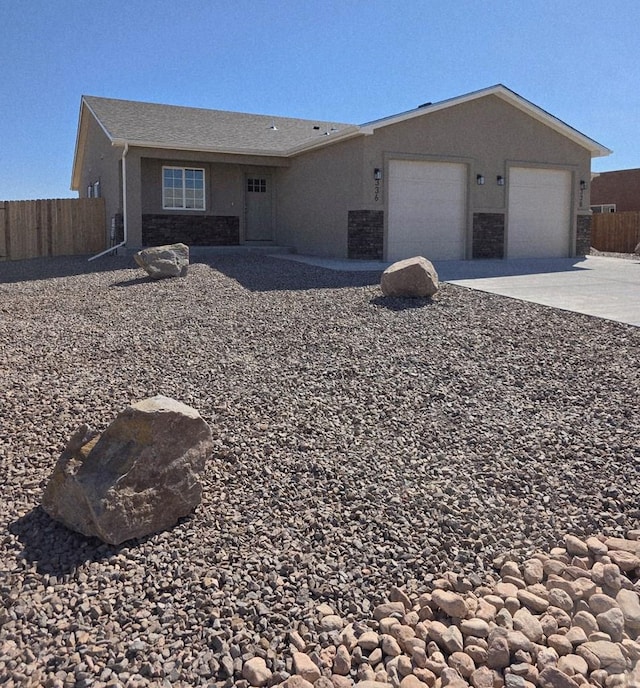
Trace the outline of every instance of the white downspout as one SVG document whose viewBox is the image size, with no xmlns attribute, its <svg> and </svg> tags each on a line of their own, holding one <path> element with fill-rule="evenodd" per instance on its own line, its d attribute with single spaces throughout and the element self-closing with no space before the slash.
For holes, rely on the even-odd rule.
<svg viewBox="0 0 640 688">
<path fill-rule="evenodd" d="M 129 148 L 129 144 L 125 142 L 121 159 L 122 167 L 122 177 L 123 209 L 123 241 L 118 244 L 107 249 L 89 258 L 88 263 L 107 254 L 116 251 L 117 249 L 126 245 L 128 237 L 127 201 L 127 186 L 126 163 L 126 158 Z"/>
</svg>

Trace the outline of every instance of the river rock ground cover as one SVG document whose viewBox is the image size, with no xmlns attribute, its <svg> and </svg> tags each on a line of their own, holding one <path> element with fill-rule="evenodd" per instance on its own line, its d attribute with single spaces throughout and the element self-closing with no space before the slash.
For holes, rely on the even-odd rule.
<svg viewBox="0 0 640 688">
<path fill-rule="evenodd" d="M 89 264 L 80 258 L 3 264 L 0 276 L 0 457 L 2 492 L 0 519 L 0 675 L 7 685 L 228 685 L 261 682 L 244 667 L 257 657 L 264 659 L 272 685 L 294 673 L 293 651 L 302 649 L 313 659 L 334 642 L 338 627 L 354 622 L 380 632 L 372 612 L 392 598 L 416 600 L 453 577 L 459 590 L 476 589 L 496 577 L 495 561 L 525 561 L 536 551 L 550 552 L 567 535 L 621 537 L 638 527 L 640 329 L 444 284 L 432 302 L 382 298 L 378 274 L 338 272 L 251 255 L 213 256 L 191 265 L 187 278 L 152 282 L 124 256 Z M 38 505 L 46 480 L 69 436 L 85 421 L 102 430 L 129 403 L 159 393 L 196 407 L 213 429 L 217 449 L 207 468 L 203 504 L 173 530 L 115 548 L 73 533 L 50 520 Z M 353 668 L 351 679 L 372 677 Z M 341 618 L 332 629 L 324 616 Z"/>
</svg>

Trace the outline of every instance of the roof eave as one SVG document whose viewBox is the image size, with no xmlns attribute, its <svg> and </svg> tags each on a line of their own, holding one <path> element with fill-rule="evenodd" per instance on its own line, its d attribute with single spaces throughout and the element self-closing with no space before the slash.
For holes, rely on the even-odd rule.
<svg viewBox="0 0 640 688">
<path fill-rule="evenodd" d="M 360 128 L 364 134 L 373 134 L 376 129 L 388 126 L 429 114 L 487 96 L 494 95 L 516 107 L 526 113 L 590 151 L 592 158 L 611 155 L 612 151 L 594 140 L 588 137 L 556 117 L 547 112 L 501 84 L 493 86 L 412 110 L 365 124 Z"/>
<path fill-rule="evenodd" d="M 348 140 L 364 134 L 360 127 L 355 126 L 339 134 L 335 134 L 323 135 L 321 139 L 290 148 L 287 152 L 287 155 L 293 156 L 320 148 L 336 143 Z"/>
<path fill-rule="evenodd" d="M 79 172 L 81 165 L 81 160 L 83 153 L 83 149 L 81 149 L 80 143 L 83 119 L 84 103 L 84 97 L 82 97 L 78 116 L 78 120 L 72 170 L 70 190 L 79 191 Z"/>
<path fill-rule="evenodd" d="M 242 148 L 218 146 L 207 146 L 176 144 L 169 144 L 165 142 L 158 142 L 117 138 L 110 139 L 113 146 L 126 146 L 144 148 L 155 148 L 163 150 L 187 151 L 191 152 L 214 153 L 237 155 L 267 157 L 279 157 L 284 158 L 345 140 L 361 134 L 360 129 L 356 127 L 339 134 L 324 136 L 319 140 L 315 140 L 294 146 L 288 149 L 270 150 L 255 148 Z"/>
<path fill-rule="evenodd" d="M 495 88 L 495 95 L 510 103 L 522 111 L 532 116 L 537 120 L 590 151 L 592 158 L 599 157 L 604 157 L 610 155 L 613 151 L 587 136 L 578 130 L 572 127 L 563 121 L 534 104 L 502 85 L 500 85 Z"/>
<path fill-rule="evenodd" d="M 215 147 L 178 144 L 168 144 L 164 142 L 157 142 L 127 139 L 117 138 L 112 139 L 112 146 L 125 146 L 152 149 L 154 148 L 164 150 L 183 151 L 209 153 L 216 153 L 238 155 L 245 155 L 267 157 L 288 157 L 288 152 L 280 150 L 267 151 L 263 149 L 250 149 L 216 146 Z"/>
<path fill-rule="evenodd" d="M 84 154 L 84 146 L 81 146 L 81 137 L 84 133 L 83 125 L 85 121 L 85 111 L 88 111 L 103 131 L 108 139 L 113 142 L 113 138 L 109 132 L 104 126 L 91 107 L 84 96 L 82 95 L 79 115 L 73 166 L 72 169 L 71 190 L 79 191 L 80 178 L 80 171 L 82 163 L 82 159 Z"/>
</svg>

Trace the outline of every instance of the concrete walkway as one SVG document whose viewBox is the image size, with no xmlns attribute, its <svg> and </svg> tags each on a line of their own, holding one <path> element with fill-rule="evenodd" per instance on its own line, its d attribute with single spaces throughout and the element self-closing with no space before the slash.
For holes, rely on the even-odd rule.
<svg viewBox="0 0 640 688">
<path fill-rule="evenodd" d="M 596 256 L 581 258 L 561 259 L 478 260 L 470 261 L 435 261 L 434 264 L 441 280 L 469 288 L 611 320 L 640 327 L 640 259 L 634 260 Z M 296 261 L 340 271 L 382 271 L 390 264 L 379 261 L 336 260 L 303 256 L 292 254 L 276 254 L 277 258 Z"/>
</svg>

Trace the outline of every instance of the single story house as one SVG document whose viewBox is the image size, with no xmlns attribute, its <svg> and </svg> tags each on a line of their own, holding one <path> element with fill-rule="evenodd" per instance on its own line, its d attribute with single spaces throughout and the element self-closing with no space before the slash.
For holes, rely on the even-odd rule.
<svg viewBox="0 0 640 688">
<path fill-rule="evenodd" d="M 590 201 L 592 211 L 597 213 L 608 212 L 640 211 L 640 169 L 636 168 L 598 173 L 592 176 Z"/>
<path fill-rule="evenodd" d="M 284 246 L 302 254 L 330 257 L 395 260 L 419 254 L 435 260 L 484 258 L 572 256 L 588 253 L 590 246 L 590 201 L 591 157 L 610 155 L 611 151 L 502 85 L 495 86 L 360 125 L 249 114 L 84 96 L 81 101 L 72 183 L 81 196 L 104 196 L 112 241 L 134 248 L 180 241 L 190 245 Z"/>
</svg>

